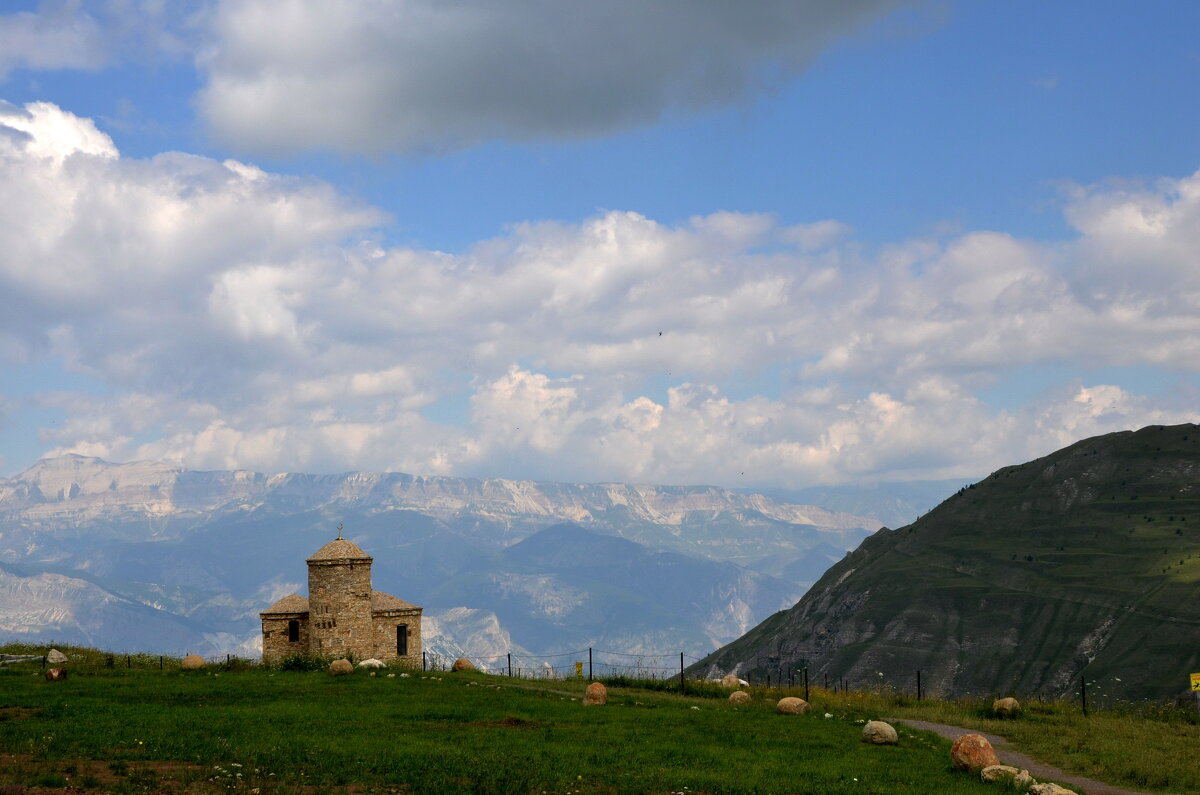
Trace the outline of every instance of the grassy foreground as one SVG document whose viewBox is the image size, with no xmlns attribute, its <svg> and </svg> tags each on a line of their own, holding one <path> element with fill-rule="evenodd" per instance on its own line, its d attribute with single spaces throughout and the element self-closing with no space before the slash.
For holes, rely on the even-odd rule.
<svg viewBox="0 0 1200 795">
<path fill-rule="evenodd" d="M 613 684 L 607 707 L 582 708 L 583 681 L 537 682 L 478 674 L 353 675 L 334 678 L 322 672 L 274 671 L 236 663 L 188 673 L 152 658 L 108 661 L 106 654 L 67 649 L 72 658 L 70 678 L 60 684 L 43 681 L 40 662 L 0 668 L 0 784 L 39 791 L 168 792 L 289 792 L 672 793 L 972 793 L 997 791 L 950 770 L 947 741 L 903 728 L 899 747 L 870 747 L 858 741 L 863 719 L 912 717 L 999 733 L 1038 759 L 1100 780 L 1153 792 L 1200 792 L 1200 770 L 1189 755 L 1200 743 L 1200 729 L 1186 712 L 1164 709 L 1153 714 L 1102 711 L 1085 718 L 1072 705 L 1032 703 L 1019 720 L 993 721 L 981 703 L 921 702 L 890 694 L 810 692 L 813 711 L 807 716 L 779 717 L 772 707 L 782 692 L 753 689 L 753 703 L 732 708 L 715 686 L 696 686 L 690 695 Z"/>
<path fill-rule="evenodd" d="M 905 731 L 899 747 L 869 747 L 859 741 L 861 727 L 848 715 L 777 716 L 768 698 L 737 709 L 718 699 L 613 687 L 607 707 L 582 707 L 582 682 L 531 682 L 478 674 L 413 674 L 394 678 L 261 670 L 187 672 L 119 669 L 72 672 L 64 683 L 45 683 L 37 663 L 0 671 L 0 786 L 54 788 L 77 787 L 116 792 L 286 792 L 706 793 L 982 793 L 990 790 L 967 776 L 950 772 L 946 743 L 928 734 Z"/>
</svg>

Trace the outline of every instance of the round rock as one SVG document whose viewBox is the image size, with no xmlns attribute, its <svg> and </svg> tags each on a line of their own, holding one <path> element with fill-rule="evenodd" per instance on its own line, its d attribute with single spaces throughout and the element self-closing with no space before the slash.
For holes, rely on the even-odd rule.
<svg viewBox="0 0 1200 795">
<path fill-rule="evenodd" d="M 728 687 L 737 688 L 741 686 L 741 681 L 737 675 L 732 673 L 723 677 L 720 681 L 721 687 Z"/>
<path fill-rule="evenodd" d="M 66 668 L 57 667 L 46 670 L 44 675 L 46 680 L 52 682 L 64 681 L 67 676 L 67 672 Z"/>
<path fill-rule="evenodd" d="M 1019 773 L 1018 768 L 1006 765 L 1000 764 L 986 767 L 980 771 L 980 780 L 986 783 L 993 783 L 1012 784 Z"/>
<path fill-rule="evenodd" d="M 457 658 L 452 666 L 452 671 L 473 671 L 477 670 L 475 665 L 468 658 Z"/>
<path fill-rule="evenodd" d="M 584 706 L 599 705 L 605 705 L 607 702 L 607 691 L 605 686 L 599 682 L 592 682 L 586 689 L 582 703 Z"/>
<path fill-rule="evenodd" d="M 784 697 L 778 701 L 776 709 L 778 714 L 791 715 L 798 715 L 808 713 L 810 708 L 808 702 L 803 699 L 796 697 Z"/>
<path fill-rule="evenodd" d="M 987 767 L 1001 764 L 989 741 L 980 734 L 972 733 L 959 737 L 952 746 L 951 753 L 951 760 L 955 768 L 973 773 L 978 773 Z"/>
<path fill-rule="evenodd" d="M 1077 795 L 1074 791 L 1052 783 L 1033 784 L 1028 791 L 1032 795 Z"/>
<path fill-rule="evenodd" d="M 730 694 L 728 701 L 733 704 L 740 704 L 747 703 L 751 700 L 751 696 L 746 691 L 738 690 Z"/>
<path fill-rule="evenodd" d="M 49 664 L 60 665 L 68 661 L 67 655 L 56 649 L 51 649 L 46 656 L 46 660 Z"/>
<path fill-rule="evenodd" d="M 354 668 L 353 664 L 348 659 L 337 659 L 332 662 L 328 668 L 330 675 L 336 676 L 349 674 L 353 672 Z"/>
<path fill-rule="evenodd" d="M 181 659 L 181 669 L 186 670 L 198 670 L 205 667 L 205 660 L 198 655 L 190 654 Z"/>
<path fill-rule="evenodd" d="M 863 742 L 881 745 L 896 745 L 898 742 L 898 735 L 894 727 L 885 722 L 872 720 L 867 722 L 864 726 L 862 733 L 862 738 Z"/>
<path fill-rule="evenodd" d="M 1018 715 L 1021 708 L 1019 703 L 1015 698 L 1009 697 L 994 700 L 992 707 L 992 713 L 996 716 L 1002 718 L 1010 718 Z"/>
<path fill-rule="evenodd" d="M 386 667 L 386 664 L 380 660 L 375 658 L 370 658 L 361 661 L 357 664 L 359 668 L 372 669 L 381 669 Z"/>
</svg>

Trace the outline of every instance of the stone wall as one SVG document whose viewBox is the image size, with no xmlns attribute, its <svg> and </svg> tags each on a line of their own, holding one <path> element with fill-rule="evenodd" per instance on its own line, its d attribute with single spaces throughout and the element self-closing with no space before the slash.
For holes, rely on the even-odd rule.
<svg viewBox="0 0 1200 795">
<path fill-rule="evenodd" d="M 383 610 L 373 614 L 375 642 L 372 656 L 388 663 L 398 662 L 411 668 L 420 668 L 422 663 L 421 620 L 422 608 Z M 407 654 L 401 658 L 397 654 L 397 634 L 396 629 L 398 625 L 407 625 Z"/>
<path fill-rule="evenodd" d="M 263 661 L 268 663 L 277 661 L 290 654 L 308 652 L 310 639 L 306 614 L 298 614 L 264 616 L 262 620 L 263 634 Z M 299 636 L 297 642 L 289 642 L 289 623 L 292 619 L 298 621 Z"/>
<path fill-rule="evenodd" d="M 367 560 L 329 560 L 309 561 L 309 629 L 311 640 L 309 648 L 313 654 L 339 656 L 352 654 L 359 658 L 370 657 L 375 650 L 375 628 L 372 621 L 371 600 L 371 565 Z"/>
</svg>

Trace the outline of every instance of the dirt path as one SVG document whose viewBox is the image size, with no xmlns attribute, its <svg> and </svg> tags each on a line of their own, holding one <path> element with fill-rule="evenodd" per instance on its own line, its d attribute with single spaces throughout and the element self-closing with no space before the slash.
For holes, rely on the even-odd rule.
<svg viewBox="0 0 1200 795">
<path fill-rule="evenodd" d="M 1025 754 L 1007 747 L 1008 741 L 1003 737 L 971 729 L 911 719 L 903 719 L 896 721 L 917 729 L 931 731 L 951 740 L 970 733 L 981 734 L 993 745 L 1001 762 L 1022 769 L 1027 769 L 1033 777 L 1040 781 L 1053 780 L 1074 788 L 1084 795 L 1149 795 L 1149 793 L 1129 789 L 1107 784 L 1084 777 L 1067 773 L 1060 769 L 1037 761 Z"/>
</svg>

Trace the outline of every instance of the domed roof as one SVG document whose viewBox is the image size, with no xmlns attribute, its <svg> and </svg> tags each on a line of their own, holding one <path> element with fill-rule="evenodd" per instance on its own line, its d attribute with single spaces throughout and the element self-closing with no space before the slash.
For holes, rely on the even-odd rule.
<svg viewBox="0 0 1200 795">
<path fill-rule="evenodd" d="M 354 543 L 340 537 L 329 542 L 316 551 L 313 555 L 308 558 L 308 562 L 345 559 L 350 559 L 371 561 L 373 559 Z"/>
</svg>

